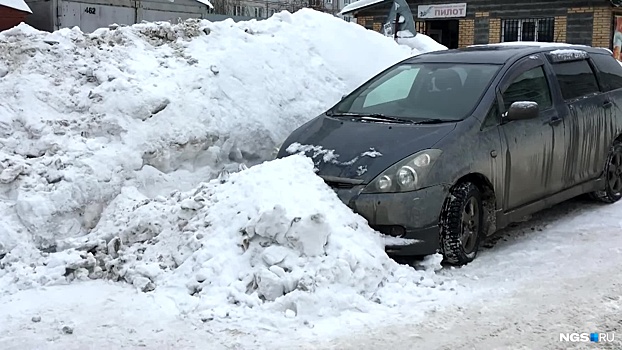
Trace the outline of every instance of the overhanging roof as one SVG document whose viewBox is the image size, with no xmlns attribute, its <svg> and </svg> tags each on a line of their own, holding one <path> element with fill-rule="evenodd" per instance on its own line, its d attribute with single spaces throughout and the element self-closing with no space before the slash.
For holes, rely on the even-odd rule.
<svg viewBox="0 0 622 350">
<path fill-rule="evenodd" d="M 356 12 L 378 5 L 385 2 L 388 2 L 388 0 L 360 0 L 346 6 L 341 10 L 339 14 L 342 15 L 350 14 Z"/>
</svg>

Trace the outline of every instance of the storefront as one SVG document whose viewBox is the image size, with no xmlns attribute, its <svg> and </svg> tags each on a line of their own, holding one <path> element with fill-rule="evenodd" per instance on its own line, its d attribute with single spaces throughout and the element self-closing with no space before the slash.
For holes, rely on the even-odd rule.
<svg viewBox="0 0 622 350">
<path fill-rule="evenodd" d="M 452 3 L 436 0 L 408 0 L 408 4 L 413 15 L 417 32 L 428 35 L 449 48 L 464 47 L 468 45 L 518 41 L 564 42 L 602 47 L 613 49 L 614 33 L 618 32 L 616 38 L 618 52 L 622 46 L 622 8 L 617 0 L 576 0 L 531 2 L 527 0 L 506 1 L 476 0 L 464 3 Z M 385 1 L 358 10 L 353 13 L 358 23 L 370 29 L 379 31 L 393 1 Z M 614 20 L 619 24 L 614 27 Z"/>
</svg>

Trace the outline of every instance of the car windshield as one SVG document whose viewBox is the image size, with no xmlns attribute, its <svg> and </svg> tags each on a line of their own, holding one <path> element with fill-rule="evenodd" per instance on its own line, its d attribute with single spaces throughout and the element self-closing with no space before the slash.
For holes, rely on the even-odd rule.
<svg viewBox="0 0 622 350">
<path fill-rule="evenodd" d="M 427 120 L 454 121 L 464 119 L 475 107 L 482 95 L 501 66 L 488 64 L 442 63 L 417 63 L 399 65 L 361 86 L 328 111 L 329 115 L 345 114 L 350 116 L 361 115 L 379 115 L 415 121 Z"/>
</svg>

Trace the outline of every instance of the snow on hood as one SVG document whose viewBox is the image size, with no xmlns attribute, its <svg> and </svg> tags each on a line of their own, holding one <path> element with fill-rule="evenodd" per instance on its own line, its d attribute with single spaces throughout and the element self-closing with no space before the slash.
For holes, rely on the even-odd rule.
<svg viewBox="0 0 622 350">
<path fill-rule="evenodd" d="M 369 300 L 382 294 L 380 286 L 398 281 L 416 292 L 424 273 L 396 266 L 384 253 L 382 239 L 338 200 L 313 173 L 310 161 L 297 157 L 253 167 L 272 157 L 275 146 L 281 143 L 291 131 L 324 111 L 342 96 L 389 65 L 419 52 L 381 35 L 330 15 L 302 9 L 294 14 L 283 12 L 266 20 L 245 22 L 190 20 L 174 25 L 164 22 L 110 27 L 86 35 L 76 28 L 44 33 L 22 24 L 0 34 L 0 148 L 0 293 L 88 278 L 114 278 L 131 283 L 143 290 L 181 289 L 184 295 L 205 299 L 205 305 L 259 305 L 264 300 L 276 300 L 277 309 L 289 308 L 283 295 L 309 300 L 304 309 L 332 295 L 346 306 L 349 300 Z M 327 292 L 332 284 L 349 288 L 342 294 Z M 325 292 L 308 294 L 316 288 Z"/>
</svg>

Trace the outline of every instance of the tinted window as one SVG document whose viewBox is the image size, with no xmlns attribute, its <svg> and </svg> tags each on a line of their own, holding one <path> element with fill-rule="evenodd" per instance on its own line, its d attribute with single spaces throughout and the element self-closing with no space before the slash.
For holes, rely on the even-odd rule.
<svg viewBox="0 0 622 350">
<path fill-rule="evenodd" d="M 503 100 L 506 112 L 508 110 L 512 103 L 520 101 L 532 101 L 538 103 L 541 111 L 552 106 L 549 86 L 544 73 L 543 67 L 541 66 L 527 71 L 516 78 L 508 87 L 503 94 Z"/>
<path fill-rule="evenodd" d="M 553 64 L 553 68 L 558 79 L 563 97 L 567 100 L 576 98 L 595 93 L 599 91 L 599 89 L 596 78 L 589 64 L 585 59 L 580 61 L 562 62 Z"/>
<path fill-rule="evenodd" d="M 329 113 L 368 114 L 382 114 L 395 117 L 410 119 L 426 119 L 459 120 L 464 118 L 473 110 L 500 67 L 500 65 L 452 63 L 416 63 L 412 64 L 402 64 L 367 82 L 336 105 Z"/>
<path fill-rule="evenodd" d="M 599 71 L 599 77 L 604 90 L 608 91 L 617 89 L 622 88 L 622 66 L 618 62 L 618 61 L 611 56 L 607 55 L 596 54 L 592 54 L 591 56 Z"/>
</svg>

